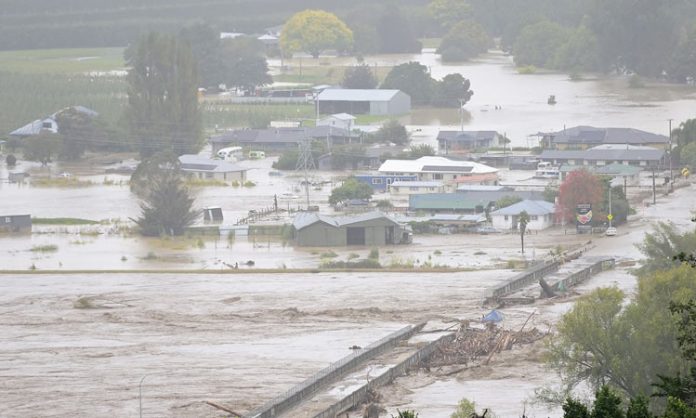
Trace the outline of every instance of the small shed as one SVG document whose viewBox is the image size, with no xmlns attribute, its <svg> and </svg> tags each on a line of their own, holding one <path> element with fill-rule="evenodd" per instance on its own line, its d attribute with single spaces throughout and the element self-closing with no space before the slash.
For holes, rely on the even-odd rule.
<svg viewBox="0 0 696 418">
<path fill-rule="evenodd" d="M 31 232 L 32 224 L 31 215 L 10 215 L 0 216 L 0 232 Z"/>
<path fill-rule="evenodd" d="M 316 124 L 318 126 L 329 126 L 343 129 L 349 131 L 349 132 L 353 130 L 354 121 L 356 120 L 356 117 L 346 113 L 337 113 L 318 120 Z"/>
<path fill-rule="evenodd" d="M 293 222 L 295 241 L 298 246 L 328 247 L 351 246 L 379 246 L 410 243 L 411 233 L 407 226 L 401 224 L 390 217 L 380 212 L 371 212 L 353 216 L 339 217 L 328 216 L 312 212 L 302 212 L 296 216 Z"/>
</svg>

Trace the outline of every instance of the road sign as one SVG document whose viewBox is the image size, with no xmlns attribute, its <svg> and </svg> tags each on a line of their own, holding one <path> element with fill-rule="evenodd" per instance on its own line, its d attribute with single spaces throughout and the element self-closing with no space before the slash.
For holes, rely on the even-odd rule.
<svg viewBox="0 0 696 418">
<path fill-rule="evenodd" d="M 607 218 L 610 222 L 613 218 L 613 215 L 612 214 L 608 214 L 607 217 Z"/>
</svg>

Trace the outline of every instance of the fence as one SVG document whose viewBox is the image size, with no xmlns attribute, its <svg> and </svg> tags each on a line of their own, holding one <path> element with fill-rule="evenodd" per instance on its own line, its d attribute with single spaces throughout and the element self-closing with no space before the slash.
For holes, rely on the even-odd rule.
<svg viewBox="0 0 696 418">
<path fill-rule="evenodd" d="M 342 377 L 362 363 L 386 351 L 403 339 L 407 339 L 422 329 L 425 323 L 414 326 L 408 326 L 385 337 L 371 344 L 363 349 L 332 364 L 281 395 L 273 399 L 246 415 L 245 418 L 268 418 L 278 416 L 330 384 Z"/>
<path fill-rule="evenodd" d="M 608 257 L 600 259 L 591 265 L 579 271 L 574 273 L 567 277 L 558 281 L 551 286 L 553 289 L 559 291 L 568 288 L 585 281 L 591 277 L 603 271 L 608 270 L 613 268 L 615 264 L 615 259 Z"/>
<path fill-rule="evenodd" d="M 437 348 L 440 344 L 451 341 L 455 336 L 455 334 L 448 334 L 431 343 L 421 348 L 413 354 L 381 375 L 370 381 L 325 410 L 314 416 L 314 418 L 334 418 L 342 412 L 361 404 L 366 398 L 369 391 L 392 382 L 396 378 L 404 374 L 411 368 L 416 365 L 420 364 L 430 356 Z"/>
<path fill-rule="evenodd" d="M 515 276 L 508 281 L 498 286 L 485 289 L 484 293 L 484 297 L 486 301 L 494 300 L 508 295 L 513 293 L 538 281 L 538 279 L 552 273 L 558 271 L 560 265 L 560 261 L 545 261 Z"/>
</svg>

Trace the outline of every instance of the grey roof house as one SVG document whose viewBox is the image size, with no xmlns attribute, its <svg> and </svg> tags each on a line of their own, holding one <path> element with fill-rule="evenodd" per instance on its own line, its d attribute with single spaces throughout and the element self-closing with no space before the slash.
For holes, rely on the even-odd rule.
<svg viewBox="0 0 696 418">
<path fill-rule="evenodd" d="M 333 144 L 344 144 L 359 139 L 359 135 L 350 132 L 341 128 L 330 126 L 320 126 L 316 127 L 249 129 L 234 130 L 217 136 L 211 137 L 209 141 L 212 146 L 213 153 L 231 145 L 237 145 L 252 148 L 256 150 L 273 151 L 281 151 L 286 149 L 297 148 L 298 144 L 304 141 L 308 138 L 319 140 L 329 141 Z"/>
<path fill-rule="evenodd" d="M 72 110 L 90 117 L 97 117 L 99 113 L 83 106 L 71 106 L 60 110 L 52 114 L 45 118 L 35 120 L 9 133 L 10 136 L 21 138 L 38 135 L 43 132 L 58 133 L 59 127 L 56 119 L 64 112 Z"/>
<path fill-rule="evenodd" d="M 399 90 L 371 89 L 326 89 L 317 95 L 318 112 L 325 114 L 332 114 L 341 113 L 395 116 L 410 113 L 411 109 L 411 99 L 409 95 Z"/>
<path fill-rule="evenodd" d="M 617 144 L 643 146 L 647 146 L 661 149 L 665 149 L 669 142 L 669 137 L 631 128 L 600 128 L 588 126 L 577 126 L 556 132 L 540 133 L 542 147 L 546 149 L 571 150 L 581 150 L 600 145 L 611 144 Z"/>
<path fill-rule="evenodd" d="M 531 191 L 500 190 L 498 191 L 459 191 L 455 193 L 444 193 L 414 194 L 409 196 L 409 210 L 414 211 L 424 211 L 432 213 L 482 213 L 488 208 L 493 207 L 497 201 L 506 196 L 515 196 L 524 199 L 542 199 L 542 193 Z"/>
<path fill-rule="evenodd" d="M 467 153 L 473 150 L 478 149 L 494 147 L 499 146 L 500 142 L 499 140 L 500 136 L 496 131 L 461 131 L 443 130 L 438 133 L 437 139 L 438 143 L 438 150 L 440 154 L 445 155 L 463 153 Z"/>
<path fill-rule="evenodd" d="M 247 169 L 222 160 L 213 160 L 196 155 L 187 154 L 179 157 L 180 169 L 186 174 L 202 180 L 218 180 L 226 182 L 245 182 Z"/>
<path fill-rule="evenodd" d="M 527 225 L 527 230 L 542 230 L 552 226 L 554 222 L 555 204 L 542 200 L 524 200 L 507 207 L 493 211 L 490 215 L 492 220 L 493 227 L 503 230 L 514 230 L 518 229 L 519 223 L 519 216 L 522 212 L 526 212 L 529 216 L 529 221 Z"/>
<path fill-rule="evenodd" d="M 614 164 L 623 164 L 637 166 L 645 169 L 650 168 L 658 168 L 663 166 L 665 151 L 651 147 L 643 146 L 617 145 L 603 145 L 585 150 L 544 150 L 538 157 L 539 161 L 549 162 L 555 165 L 559 165 L 602 166 Z"/>
<path fill-rule="evenodd" d="M 380 212 L 369 212 L 354 216 L 336 217 L 323 215 L 313 212 L 301 212 L 294 219 L 293 226 L 295 241 L 298 246 L 329 247 L 349 246 L 353 245 L 364 246 L 378 246 L 409 243 L 411 239 L 411 234 L 407 226 L 401 224 L 390 217 Z"/>
<path fill-rule="evenodd" d="M 0 216 L 0 232 L 30 232 L 32 227 L 32 222 L 31 215 L 8 215 Z"/>
</svg>

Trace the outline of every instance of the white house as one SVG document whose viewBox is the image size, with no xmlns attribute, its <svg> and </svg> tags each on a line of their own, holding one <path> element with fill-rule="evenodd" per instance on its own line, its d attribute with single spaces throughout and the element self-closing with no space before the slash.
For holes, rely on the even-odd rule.
<svg viewBox="0 0 696 418">
<path fill-rule="evenodd" d="M 498 169 L 471 161 L 462 161 L 452 160 L 444 157 L 426 156 L 415 160 L 387 160 L 379 167 L 379 173 L 387 175 L 413 175 L 417 176 L 418 181 L 441 181 L 446 184 L 450 183 L 487 184 L 495 184 L 498 180 Z"/>
<path fill-rule="evenodd" d="M 321 119 L 315 124 L 318 126 L 327 126 L 340 128 L 349 131 L 349 132 L 353 130 L 354 121 L 356 120 L 356 117 L 346 113 L 337 113 L 339 114 L 334 114 Z"/>
<path fill-rule="evenodd" d="M 553 226 L 554 221 L 555 205 L 549 202 L 541 200 L 524 200 L 510 206 L 494 211 L 490 214 L 492 222 L 494 228 L 502 230 L 517 230 L 520 212 L 526 211 L 530 219 L 527 225 L 527 230 L 542 230 Z"/>
<path fill-rule="evenodd" d="M 59 129 L 57 119 L 65 112 L 72 111 L 83 114 L 91 118 L 98 116 L 97 112 L 83 106 L 71 106 L 60 110 L 43 119 L 39 119 L 29 123 L 9 133 L 9 135 L 14 137 L 23 138 L 38 135 L 43 132 L 52 133 L 58 133 Z"/>
<path fill-rule="evenodd" d="M 395 181 L 388 186 L 390 194 L 395 197 L 400 196 L 408 196 L 412 194 L 442 193 L 445 192 L 444 184 L 440 181 Z"/>
<path fill-rule="evenodd" d="M 202 180 L 206 179 L 230 182 L 237 181 L 241 183 L 245 182 L 247 169 L 225 161 L 219 160 L 214 160 L 196 155 L 188 154 L 179 157 L 181 171 L 189 175 Z"/>
</svg>

